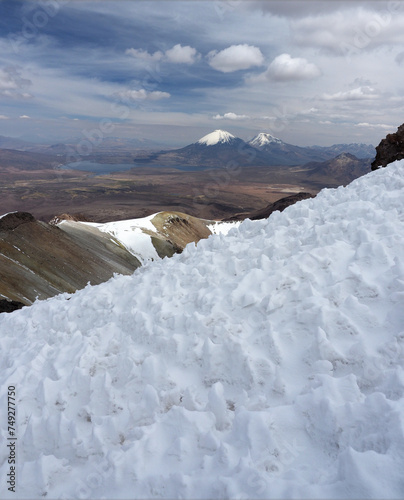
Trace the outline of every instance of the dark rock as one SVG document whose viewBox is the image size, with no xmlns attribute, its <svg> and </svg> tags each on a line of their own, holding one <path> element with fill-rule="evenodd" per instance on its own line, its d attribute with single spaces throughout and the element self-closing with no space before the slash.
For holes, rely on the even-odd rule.
<svg viewBox="0 0 404 500">
<path fill-rule="evenodd" d="M 35 222 L 36 219 L 28 212 L 13 212 L 3 216 L 0 220 L 0 231 L 10 231 L 15 229 L 21 225 L 26 223 Z"/>
<path fill-rule="evenodd" d="M 251 220 L 257 220 L 267 218 L 275 211 L 282 211 L 289 206 L 299 201 L 310 198 L 314 197 L 311 193 L 301 192 L 296 194 L 285 197 L 275 202 L 270 204 L 262 209 L 252 212 L 248 214 L 239 214 L 230 218 L 224 220 L 227 221 L 232 221 L 243 220 L 247 218 Z"/>
<path fill-rule="evenodd" d="M 398 160 L 404 159 L 404 123 L 398 129 L 396 133 L 388 134 L 380 143 L 376 148 L 376 157 L 371 166 L 372 170 L 376 170 L 380 167 L 386 167 L 388 164 Z"/>
<path fill-rule="evenodd" d="M 267 218 L 275 211 L 279 211 L 281 212 L 289 206 L 294 204 L 299 201 L 315 197 L 309 193 L 301 192 L 296 194 L 285 197 L 271 204 L 266 207 L 251 214 L 249 217 L 252 220 L 257 220 Z"/>
<path fill-rule="evenodd" d="M 7 313 L 13 312 L 13 311 L 21 309 L 24 305 L 23 303 L 11 300 L 4 299 L 0 299 L 0 313 L 6 312 Z"/>
</svg>

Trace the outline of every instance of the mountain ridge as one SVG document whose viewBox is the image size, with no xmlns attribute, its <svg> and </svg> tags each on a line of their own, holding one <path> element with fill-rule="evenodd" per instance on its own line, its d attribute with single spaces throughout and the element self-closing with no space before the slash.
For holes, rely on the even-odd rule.
<svg viewBox="0 0 404 500">
<path fill-rule="evenodd" d="M 372 145 L 350 144 L 345 145 L 341 144 L 328 147 L 312 146 L 305 147 L 289 144 L 266 132 L 261 132 L 248 142 L 224 130 L 218 129 L 204 136 L 197 141 L 179 149 L 169 150 L 164 150 L 133 159 L 135 163 L 164 165 L 168 166 L 219 167 L 231 162 L 236 162 L 239 167 L 258 166 L 298 166 L 313 161 L 326 161 L 343 152 L 359 154 L 366 157 L 372 150 L 374 156 L 374 149 Z"/>
</svg>

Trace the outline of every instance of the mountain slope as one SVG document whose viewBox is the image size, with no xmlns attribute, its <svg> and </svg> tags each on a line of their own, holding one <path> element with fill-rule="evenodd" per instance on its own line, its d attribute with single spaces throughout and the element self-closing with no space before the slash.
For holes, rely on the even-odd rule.
<svg viewBox="0 0 404 500">
<path fill-rule="evenodd" d="M 64 292 L 72 293 L 90 283 L 94 285 L 107 281 L 116 273 L 123 274 L 130 274 L 141 265 L 160 258 L 170 257 L 177 252 L 181 252 L 188 243 L 198 241 L 209 236 L 215 232 L 227 232 L 229 228 L 236 225 L 223 224 L 197 218 L 177 212 L 160 212 L 144 219 L 136 219 L 102 224 L 56 219 L 50 225 L 37 221 L 31 214 L 18 212 L 7 214 L 0 219 L 0 298 L 17 301 L 16 308 L 18 304 L 29 305 L 37 298 L 46 299 Z M 12 304 L 3 301 L 0 305 L 0 312 L 10 310 Z"/>
<path fill-rule="evenodd" d="M 89 287 L 68 298 L 63 295 L 0 317 L 0 386 L 16 385 L 18 405 L 19 498 L 82 498 L 401 498 L 403 489 L 404 449 L 403 309 L 404 283 L 404 179 L 402 162 L 357 179 L 346 188 L 326 189 L 315 198 L 301 202 L 263 221 L 246 221 L 226 236 L 212 236 L 169 260 L 152 262 L 129 276 L 120 276 L 96 287 Z M 9 468 L 3 448 L 0 472 L 4 478 Z M 15 498 L 1 483 L 2 498 Z M 0 405 L 6 407 L 6 391 L 0 392 Z"/>
<path fill-rule="evenodd" d="M 317 181 L 322 182 L 320 181 L 326 182 L 330 185 L 347 185 L 355 179 L 368 173 L 371 169 L 371 159 L 360 159 L 349 153 L 342 153 L 336 157 L 324 162 L 311 162 L 305 165 L 304 168 L 308 169 L 308 177 L 311 178 L 315 177 Z"/>
<path fill-rule="evenodd" d="M 56 227 L 36 220 L 30 214 L 19 212 L 5 215 L 0 220 L 0 296 L 28 305 L 34 302 L 36 298 L 45 299 L 63 292 L 72 293 L 90 283 L 97 284 L 109 280 L 115 273 L 130 274 L 141 264 L 136 257 L 114 243 L 98 230 L 70 235 Z"/>
<path fill-rule="evenodd" d="M 331 159 L 342 153 L 354 154 L 357 153 L 360 158 L 369 158 L 374 156 L 374 147 L 363 144 L 340 144 L 327 147 L 312 146 L 302 147 L 289 144 L 267 133 L 258 133 L 248 144 L 267 154 L 269 164 L 276 165 L 301 165 L 310 162 L 315 161 L 319 162 Z"/>
</svg>

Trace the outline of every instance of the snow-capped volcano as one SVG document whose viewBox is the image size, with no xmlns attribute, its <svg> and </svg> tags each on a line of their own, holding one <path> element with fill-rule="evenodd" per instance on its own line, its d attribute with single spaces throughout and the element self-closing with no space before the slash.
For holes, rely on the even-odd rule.
<svg viewBox="0 0 404 500">
<path fill-rule="evenodd" d="M 164 165 L 186 165 L 189 167 L 212 167 L 221 168 L 226 166 L 230 162 L 234 162 L 239 166 L 250 166 L 252 165 L 267 166 L 267 154 L 255 148 L 241 139 L 226 131 L 218 129 L 206 135 L 197 141 L 183 148 L 175 150 L 165 151 L 150 156 L 150 160 L 154 163 L 158 163 Z"/>
<path fill-rule="evenodd" d="M 235 140 L 237 140 L 235 136 L 226 131 L 218 129 L 211 133 L 206 135 L 200 139 L 197 143 L 202 145 L 211 146 L 219 144 L 229 144 Z"/>
<path fill-rule="evenodd" d="M 252 146 L 257 148 L 261 148 L 271 144 L 280 144 L 284 143 L 280 139 L 275 137 L 268 133 L 260 133 L 252 139 L 249 143 Z"/>
</svg>

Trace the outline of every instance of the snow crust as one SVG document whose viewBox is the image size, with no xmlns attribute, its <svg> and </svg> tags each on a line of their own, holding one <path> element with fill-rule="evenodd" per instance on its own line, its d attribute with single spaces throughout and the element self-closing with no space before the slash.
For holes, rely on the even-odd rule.
<svg viewBox="0 0 404 500">
<path fill-rule="evenodd" d="M 282 142 L 284 142 L 268 133 L 260 133 L 250 141 L 249 144 L 255 147 L 263 147 L 269 144 L 282 144 Z"/>
<path fill-rule="evenodd" d="M 118 276 L 101 285 L 87 288 L 70 296 L 65 294 L 0 317 L 1 408 L 6 408 L 6 388 L 10 383 L 16 386 L 18 404 L 18 494 L 6 492 L 4 479 L 0 487 L 0 498 L 311 498 L 403 498 L 404 485 L 404 160 L 360 178 L 344 188 L 323 191 L 314 199 L 305 200 L 263 221 L 246 221 L 226 235 L 214 235 L 186 248 L 181 255 L 147 264 L 130 276 Z M 3 479 L 8 471 L 5 425 L 1 425 L 0 472 Z"/>
<path fill-rule="evenodd" d="M 234 138 L 235 140 L 235 136 L 226 131 L 224 131 L 219 129 L 201 138 L 197 143 L 209 146 L 215 145 L 221 143 L 230 143 Z"/>
</svg>

